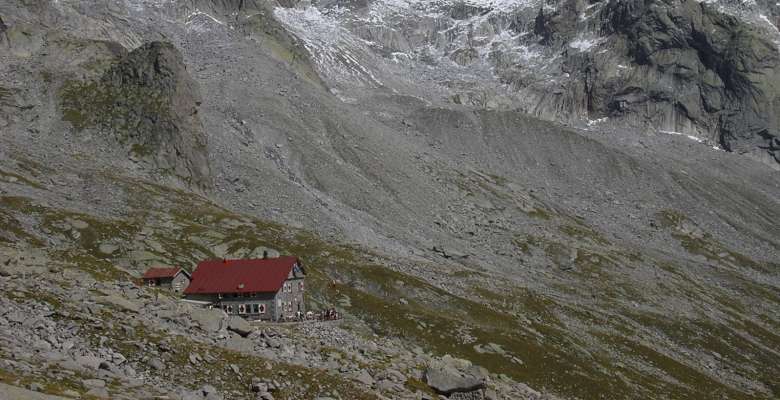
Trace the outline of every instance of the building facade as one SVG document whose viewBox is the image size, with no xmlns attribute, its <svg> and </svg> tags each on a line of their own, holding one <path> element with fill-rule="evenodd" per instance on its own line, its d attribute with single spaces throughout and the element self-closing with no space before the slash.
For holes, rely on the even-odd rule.
<svg viewBox="0 0 780 400">
<path fill-rule="evenodd" d="M 178 267 L 155 267 L 146 271 L 142 277 L 143 283 L 144 285 L 154 287 L 162 287 L 171 289 L 177 292 L 181 292 L 189 286 L 191 278 L 190 274 L 186 271 Z"/>
<path fill-rule="evenodd" d="M 193 273 L 191 282 L 184 295 L 188 300 L 223 309 L 228 315 L 237 315 L 250 320 L 261 320 L 280 321 L 301 318 L 305 315 L 304 295 L 305 291 L 305 270 L 297 257 L 288 256 L 268 259 L 230 260 L 205 261 L 200 263 Z"/>
</svg>

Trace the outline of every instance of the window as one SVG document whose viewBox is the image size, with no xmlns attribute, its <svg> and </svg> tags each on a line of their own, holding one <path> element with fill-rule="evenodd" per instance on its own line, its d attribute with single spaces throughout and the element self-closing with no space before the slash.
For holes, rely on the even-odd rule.
<svg viewBox="0 0 780 400">
<path fill-rule="evenodd" d="M 304 289 L 304 283 L 305 282 L 301 281 L 299 283 L 299 291 L 303 291 Z"/>
<path fill-rule="evenodd" d="M 246 314 L 246 306 L 244 304 L 240 304 L 238 307 L 238 310 L 239 314 Z"/>
<path fill-rule="evenodd" d="M 251 313 L 253 314 L 257 314 L 258 312 L 258 304 L 252 304 L 251 307 Z"/>
<path fill-rule="evenodd" d="M 259 313 L 261 314 L 265 314 L 266 310 L 266 308 L 265 304 L 260 304 L 259 307 Z"/>
<path fill-rule="evenodd" d="M 227 308 L 227 312 L 228 314 L 232 314 L 233 312 L 233 307 L 232 305 L 228 305 Z"/>
</svg>

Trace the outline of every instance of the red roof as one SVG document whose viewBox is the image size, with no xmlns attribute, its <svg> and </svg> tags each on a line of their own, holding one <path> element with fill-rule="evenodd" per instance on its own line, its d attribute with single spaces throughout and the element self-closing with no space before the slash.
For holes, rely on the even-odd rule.
<svg viewBox="0 0 780 400">
<path fill-rule="evenodd" d="M 150 279 L 171 278 L 175 277 L 182 268 L 176 267 L 154 267 L 156 268 L 151 268 L 144 273 L 143 279 Z"/>
<path fill-rule="evenodd" d="M 298 262 L 298 258 L 293 256 L 284 256 L 279 258 L 261 259 L 215 260 L 204 261 L 198 264 L 196 270 L 192 273 L 191 282 L 184 293 L 189 294 L 249 293 L 276 292 L 281 288 L 284 282 L 288 277 L 294 265 Z"/>
</svg>

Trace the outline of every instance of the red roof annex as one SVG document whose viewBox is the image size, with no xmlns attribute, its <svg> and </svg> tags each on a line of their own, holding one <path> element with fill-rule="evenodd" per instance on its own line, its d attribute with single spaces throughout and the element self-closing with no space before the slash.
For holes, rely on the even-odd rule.
<svg viewBox="0 0 780 400">
<path fill-rule="evenodd" d="M 155 268 L 151 268 L 144 273 L 143 279 L 150 279 L 171 278 L 175 277 L 182 268 L 176 267 L 169 267 L 167 268 L 157 267 Z"/>
<path fill-rule="evenodd" d="M 200 263 L 192 274 L 192 281 L 185 291 L 185 294 L 251 293 L 276 292 L 281 288 L 293 267 L 298 262 L 298 258 L 293 256 L 285 256 L 277 258 L 261 259 L 215 260 L 204 261 Z"/>
</svg>

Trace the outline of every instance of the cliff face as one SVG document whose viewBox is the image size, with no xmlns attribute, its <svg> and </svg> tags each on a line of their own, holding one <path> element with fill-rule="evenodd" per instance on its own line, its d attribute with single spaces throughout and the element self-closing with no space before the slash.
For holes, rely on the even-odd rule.
<svg viewBox="0 0 780 400">
<path fill-rule="evenodd" d="M 605 95 L 592 108 L 611 115 L 633 114 L 656 122 L 653 113 L 646 111 L 657 107 L 670 110 L 674 124 L 684 130 L 713 133 L 725 150 L 752 154 L 759 158 L 780 160 L 777 126 L 780 107 L 780 60 L 776 44 L 758 30 L 735 17 L 721 13 L 704 3 L 671 1 L 656 2 L 612 0 L 602 12 L 604 33 L 616 35 L 616 47 L 627 54 L 642 72 L 616 82 L 596 82 Z"/>
</svg>

